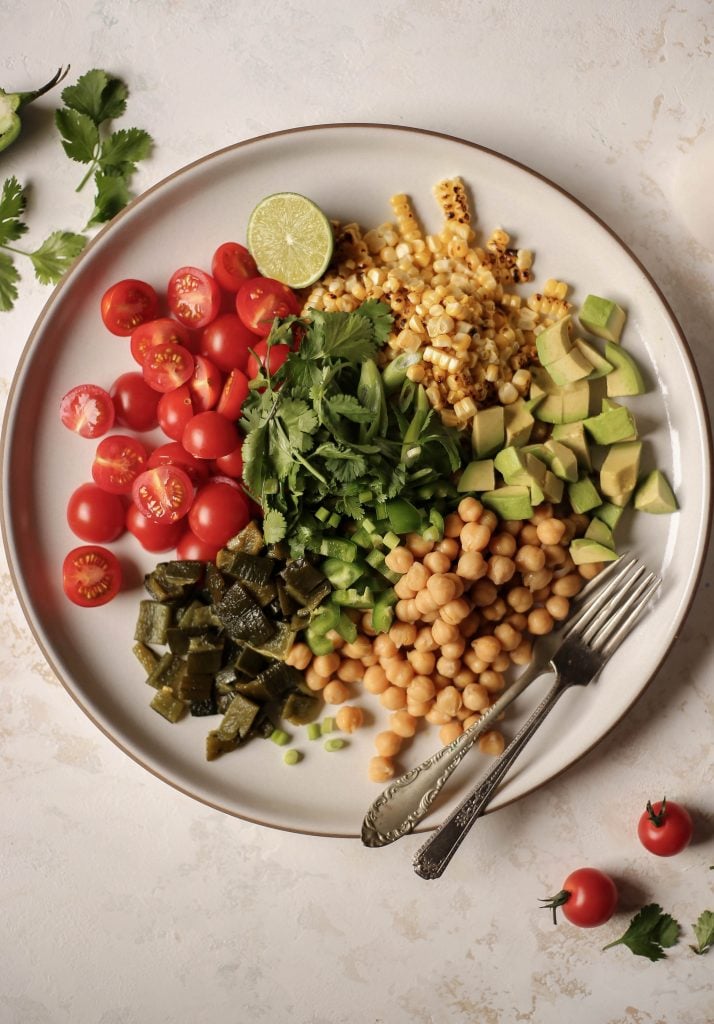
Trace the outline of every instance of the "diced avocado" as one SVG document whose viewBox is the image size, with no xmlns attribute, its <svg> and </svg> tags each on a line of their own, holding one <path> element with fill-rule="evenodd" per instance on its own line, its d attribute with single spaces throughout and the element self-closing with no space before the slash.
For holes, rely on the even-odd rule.
<svg viewBox="0 0 714 1024">
<path fill-rule="evenodd" d="M 611 342 L 618 342 L 626 319 L 625 311 L 613 301 L 594 295 L 588 295 L 579 311 L 579 319 L 582 325 L 593 334 Z"/>
<path fill-rule="evenodd" d="M 574 344 L 591 364 L 592 370 L 589 376 L 590 381 L 604 376 L 613 369 L 613 365 L 607 360 L 604 357 L 594 345 L 582 338 L 575 338 Z"/>
<path fill-rule="evenodd" d="M 548 468 L 546 464 L 538 458 L 532 452 L 527 452 L 525 458 L 526 469 L 529 476 L 542 487 L 545 481 L 546 475 Z"/>
<path fill-rule="evenodd" d="M 618 557 L 615 551 L 596 541 L 584 538 L 575 538 L 570 544 L 569 549 L 570 556 L 576 565 L 613 561 Z"/>
<path fill-rule="evenodd" d="M 593 517 L 584 535 L 585 539 L 592 540 L 609 548 L 615 551 L 615 544 L 612 531 L 606 523 L 599 518 Z"/>
<path fill-rule="evenodd" d="M 548 466 L 554 475 L 564 481 L 573 482 L 578 479 L 578 462 L 574 451 L 565 444 L 550 437 L 544 446 L 548 454 Z"/>
<path fill-rule="evenodd" d="M 509 446 L 520 447 L 528 443 L 534 423 L 534 418 L 523 399 L 519 398 L 514 402 L 504 407 L 505 444 Z"/>
<path fill-rule="evenodd" d="M 568 485 L 568 494 L 571 506 L 574 512 L 581 514 L 589 511 L 602 503 L 602 498 L 589 476 L 582 476 L 580 479 Z"/>
<path fill-rule="evenodd" d="M 656 468 L 646 476 L 636 489 L 634 497 L 634 505 L 637 510 L 655 514 L 668 514 L 677 510 L 678 506 L 675 496 L 664 474 Z"/>
<path fill-rule="evenodd" d="M 533 367 L 530 397 L 540 399 L 534 411 L 535 418 L 543 422 L 555 424 L 568 423 L 583 419 L 588 415 L 590 389 L 586 379 L 562 386 L 556 385 L 544 367 Z"/>
<path fill-rule="evenodd" d="M 590 417 L 584 420 L 584 425 L 591 437 L 597 444 L 608 445 L 622 441 L 636 439 L 637 434 L 635 421 L 630 410 L 623 406 L 619 406 L 607 410 L 596 416 Z"/>
<path fill-rule="evenodd" d="M 647 390 L 640 370 L 632 356 L 618 345 L 609 342 L 606 346 L 606 357 L 612 363 L 614 368 L 606 377 L 607 393 L 609 397 L 622 397 L 642 394 Z"/>
<path fill-rule="evenodd" d="M 534 508 L 546 501 L 546 496 L 544 491 L 536 481 L 531 480 L 529 484 L 530 498 L 531 503 Z"/>
<path fill-rule="evenodd" d="M 486 409 L 478 410 L 473 418 L 472 437 L 472 448 L 477 459 L 487 458 L 503 447 L 505 440 L 504 406 L 498 405 Z"/>
<path fill-rule="evenodd" d="M 530 498 L 530 492 L 528 487 L 524 485 L 511 485 L 485 492 L 481 496 L 481 500 L 484 505 L 494 511 L 504 520 L 518 520 L 529 519 L 533 514 L 533 508 Z"/>
<path fill-rule="evenodd" d="M 623 507 L 617 505 L 608 501 L 605 501 L 593 511 L 593 515 L 607 525 L 611 531 L 614 531 L 623 513 Z"/>
<path fill-rule="evenodd" d="M 494 460 L 495 469 L 499 472 L 507 484 L 528 484 L 526 458 L 521 449 L 510 446 L 499 451 Z"/>
<path fill-rule="evenodd" d="M 616 504 L 620 504 L 622 498 L 631 494 L 637 482 L 642 446 L 640 440 L 613 444 L 609 449 L 600 469 L 600 492 Z"/>
<path fill-rule="evenodd" d="M 620 493 L 611 495 L 610 494 L 609 499 L 612 504 L 620 508 L 621 510 L 625 508 L 629 502 L 633 494 L 633 490 Z"/>
<path fill-rule="evenodd" d="M 548 450 L 546 447 L 545 443 L 534 443 L 523 447 L 522 451 L 524 455 L 530 454 L 539 459 L 547 465 L 549 465 L 550 458 Z"/>
<path fill-rule="evenodd" d="M 551 470 L 547 470 L 542 487 L 545 499 L 553 503 L 557 504 L 562 501 L 565 486 L 564 481 L 554 474 Z"/>
<path fill-rule="evenodd" d="M 495 487 L 495 476 L 494 461 L 490 459 L 472 461 L 466 466 L 459 479 L 456 489 L 461 493 L 466 492 L 490 490 Z"/>
<path fill-rule="evenodd" d="M 592 464 L 589 446 L 582 421 L 578 421 L 568 424 L 560 424 L 553 426 L 551 438 L 560 442 L 567 447 L 571 449 L 576 456 L 579 467 L 589 472 L 592 468 Z"/>
<path fill-rule="evenodd" d="M 555 322 L 536 336 L 536 346 L 540 363 L 547 367 L 567 354 L 572 349 L 572 343 L 570 335 L 571 325 L 571 315 L 567 316 Z"/>
<path fill-rule="evenodd" d="M 555 383 L 562 386 L 589 377 L 592 372 L 592 365 L 584 354 L 575 345 L 568 353 L 548 365 L 546 369 Z"/>
</svg>

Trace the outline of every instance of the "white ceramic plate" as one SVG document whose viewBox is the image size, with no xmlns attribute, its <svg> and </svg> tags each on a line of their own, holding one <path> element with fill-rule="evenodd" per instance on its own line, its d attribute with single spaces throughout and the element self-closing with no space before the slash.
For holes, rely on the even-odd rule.
<svg viewBox="0 0 714 1024">
<path fill-rule="evenodd" d="M 335 125 L 279 133 L 229 147 L 181 170 L 144 194 L 99 234 L 49 300 L 28 342 L 13 388 L 6 416 L 4 472 L 4 536 L 18 594 L 40 646 L 67 690 L 102 731 L 142 765 L 185 793 L 229 813 L 268 825 L 320 835 L 355 836 L 377 789 L 365 775 L 382 709 L 368 694 L 362 702 L 373 709 L 374 727 L 352 737 L 349 750 L 328 755 L 318 743 L 302 742 L 306 757 L 299 767 L 287 768 L 274 744 L 258 741 L 209 765 L 203 758 L 203 737 L 214 720 L 188 719 L 172 727 L 148 707 L 150 696 L 131 648 L 142 574 L 156 562 L 128 535 L 113 546 L 136 584 L 107 606 L 89 611 L 74 607 L 63 597 L 60 568 L 64 554 L 78 543 L 64 522 L 67 496 L 89 477 L 94 445 L 59 425 L 58 400 L 73 385 L 90 381 L 108 386 L 118 374 L 134 367 L 126 341 L 107 334 L 99 318 L 99 299 L 108 285 L 127 276 L 145 279 L 162 291 L 176 266 L 192 264 L 209 268 L 212 253 L 221 241 L 243 239 L 248 215 L 260 197 L 289 189 L 310 195 L 331 217 L 374 225 L 390 218 L 389 197 L 400 190 L 410 194 L 427 229 L 440 227 L 432 186 L 444 176 L 461 175 L 472 192 L 481 232 L 503 225 L 522 247 L 536 250 L 536 283 L 553 276 L 571 281 L 576 304 L 590 291 L 614 298 L 629 310 L 624 342 L 643 365 L 651 390 L 631 403 L 645 440 L 645 466 L 665 469 L 678 495 L 682 511 L 670 517 L 641 516 L 624 526 L 628 544 L 666 577 L 661 599 L 595 686 L 569 692 L 523 756 L 491 808 L 521 797 L 569 766 L 608 732 L 641 693 L 670 646 L 694 593 L 707 536 L 710 507 L 709 437 L 697 378 L 682 334 L 652 280 L 612 232 L 572 197 L 531 171 L 496 154 L 460 140 L 416 130 L 373 125 Z M 462 766 L 433 814 L 431 825 L 463 794 L 471 779 Z M 415 764 L 439 745 L 435 729 L 410 745 L 402 764 Z M 510 736 L 537 698 L 527 693 L 509 713 L 503 729 Z M 475 774 L 487 761 L 476 752 L 470 763 Z"/>
</svg>

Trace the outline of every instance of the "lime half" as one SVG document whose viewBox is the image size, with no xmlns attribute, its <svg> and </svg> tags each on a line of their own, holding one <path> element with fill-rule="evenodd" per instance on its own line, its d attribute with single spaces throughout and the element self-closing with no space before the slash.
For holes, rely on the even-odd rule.
<svg viewBox="0 0 714 1024">
<path fill-rule="evenodd" d="M 297 193 L 284 192 L 270 195 L 257 204 L 250 217 L 247 229 L 247 245 L 262 275 L 278 280 L 294 288 L 303 288 L 316 282 L 326 270 L 333 252 L 333 234 L 330 222 L 322 211 L 313 201 Z"/>
</svg>

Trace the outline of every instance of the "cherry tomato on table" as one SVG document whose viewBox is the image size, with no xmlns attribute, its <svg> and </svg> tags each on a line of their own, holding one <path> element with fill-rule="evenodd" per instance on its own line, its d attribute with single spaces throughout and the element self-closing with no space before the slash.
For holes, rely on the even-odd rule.
<svg viewBox="0 0 714 1024">
<path fill-rule="evenodd" d="M 247 248 L 237 242 L 225 242 L 218 247 L 213 256 L 212 263 L 212 274 L 223 289 L 229 292 L 236 292 L 245 281 L 258 276 L 258 270 L 255 261 Z"/>
<path fill-rule="evenodd" d="M 96 484 L 104 490 L 116 494 L 130 494 L 134 478 L 147 467 L 148 454 L 145 447 L 132 435 L 114 434 L 103 439 L 97 447 L 92 467 L 92 475 Z"/>
<path fill-rule="evenodd" d="M 143 516 L 157 523 L 175 522 L 183 518 L 188 512 L 193 501 L 194 489 L 190 478 L 186 472 L 177 465 L 166 463 L 145 471 L 136 478 L 132 486 L 132 496 L 134 503 Z"/>
<path fill-rule="evenodd" d="M 250 349 L 256 342 L 256 334 L 247 328 L 235 313 L 227 313 L 219 316 L 203 330 L 200 342 L 200 352 L 211 360 L 217 367 L 226 372 L 236 369 L 245 370 Z"/>
<path fill-rule="evenodd" d="M 683 805 L 664 799 L 660 802 L 652 803 L 648 801 L 646 810 L 642 815 L 638 824 L 638 837 L 648 851 L 658 856 L 673 856 L 684 850 L 689 844 L 692 838 L 694 829 L 692 818 Z"/>
<path fill-rule="evenodd" d="M 180 441 L 185 425 L 195 414 L 191 393 L 186 384 L 160 396 L 157 406 L 157 414 L 158 422 L 163 432 L 174 441 Z"/>
<path fill-rule="evenodd" d="M 275 317 L 285 317 L 298 314 L 300 310 L 299 302 L 294 292 L 286 285 L 274 279 L 257 277 L 246 281 L 240 288 L 236 296 L 236 308 L 238 315 L 246 327 L 264 338 L 269 334 Z"/>
<path fill-rule="evenodd" d="M 561 906 L 564 915 L 569 922 L 579 927 L 587 928 L 600 926 L 611 918 L 616 908 L 618 900 L 618 893 L 614 882 L 608 875 L 598 869 L 586 867 L 575 870 L 565 879 L 561 891 L 554 896 L 542 901 L 543 905 L 552 909 L 554 924 L 556 920 L 556 909 Z"/>
<path fill-rule="evenodd" d="M 239 489 L 231 483 L 220 481 L 210 481 L 199 488 L 188 516 L 189 527 L 198 538 L 206 543 L 221 547 L 248 524 L 250 514 L 247 499 Z"/>
<path fill-rule="evenodd" d="M 82 540 L 92 543 L 106 543 L 117 539 L 125 530 L 125 516 L 124 505 L 119 496 L 104 490 L 94 483 L 86 483 L 77 487 L 70 497 L 67 506 L 67 521 L 72 532 Z"/>
<path fill-rule="evenodd" d="M 171 313 L 185 326 L 196 329 L 203 328 L 219 314 L 221 303 L 221 294 L 219 286 L 213 277 L 196 267 L 186 266 L 176 271 L 170 279 L 168 286 L 168 302 Z"/>
<path fill-rule="evenodd" d="M 119 376 L 110 388 L 110 394 L 112 398 L 118 424 L 140 432 L 151 430 L 158 424 L 157 407 L 159 396 L 145 381 L 142 374 L 138 372 L 129 372 Z"/>
<path fill-rule="evenodd" d="M 66 595 L 72 602 L 82 607 L 96 607 L 108 603 L 119 591 L 121 584 L 121 568 L 116 556 L 105 548 L 94 545 L 85 545 L 72 549 L 63 560 L 63 588 Z"/>
<path fill-rule="evenodd" d="M 201 458 L 216 459 L 229 454 L 238 446 L 240 439 L 237 428 L 234 423 L 216 411 L 205 411 L 197 414 L 189 420 L 184 429 L 181 441 L 185 449 L 191 454 Z"/>
<path fill-rule="evenodd" d="M 141 324 L 156 318 L 158 307 L 158 296 L 153 287 L 144 281 L 133 279 L 125 279 L 109 287 L 101 299 L 101 314 L 104 324 L 111 333 L 120 336 L 129 336 Z"/>
<path fill-rule="evenodd" d="M 169 551 L 175 548 L 186 528 L 185 521 L 181 519 L 174 522 L 164 523 L 156 523 L 144 517 L 133 503 L 127 508 L 126 519 L 126 528 L 139 542 L 146 552 L 159 553 Z"/>
<path fill-rule="evenodd" d="M 191 351 L 194 343 L 189 330 L 185 326 L 170 318 L 166 317 L 144 322 L 131 333 L 130 347 L 131 353 L 136 362 L 143 365 L 149 350 L 159 345 L 168 343 L 179 344 Z"/>
</svg>

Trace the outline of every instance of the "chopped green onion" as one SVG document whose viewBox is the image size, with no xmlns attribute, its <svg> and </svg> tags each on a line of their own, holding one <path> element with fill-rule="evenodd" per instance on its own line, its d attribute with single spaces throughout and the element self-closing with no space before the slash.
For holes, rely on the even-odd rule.
<svg viewBox="0 0 714 1024">
<path fill-rule="evenodd" d="M 389 531 L 384 535 L 383 540 L 384 544 L 391 550 L 395 548 L 400 545 L 400 538 L 393 532 Z"/>
<path fill-rule="evenodd" d="M 296 748 L 291 748 L 284 753 L 283 760 L 286 765 L 295 765 L 302 759 L 302 755 Z"/>
<path fill-rule="evenodd" d="M 345 739 L 337 738 L 327 740 L 324 744 L 324 749 L 329 752 L 333 752 L 343 748 L 345 745 Z"/>
<path fill-rule="evenodd" d="M 338 528 L 341 522 L 341 517 L 337 512 L 333 512 L 327 521 L 327 525 L 334 529 Z"/>
<path fill-rule="evenodd" d="M 322 737 L 322 729 L 320 724 L 315 722 L 316 723 L 310 723 L 307 727 L 307 736 L 309 740 L 316 740 Z"/>
<path fill-rule="evenodd" d="M 290 736 L 283 730 L 276 728 L 270 735 L 269 739 L 277 745 L 282 746 L 286 745 L 290 740 Z"/>
<path fill-rule="evenodd" d="M 328 509 L 323 506 L 318 509 L 315 513 L 315 518 L 317 518 L 320 522 L 325 523 L 328 521 L 331 514 L 329 509 Z"/>
<path fill-rule="evenodd" d="M 324 734 L 328 734 L 334 731 L 336 726 L 335 718 L 329 716 L 324 718 L 321 726 L 321 732 L 324 736 Z"/>
</svg>

